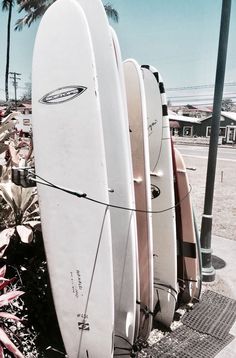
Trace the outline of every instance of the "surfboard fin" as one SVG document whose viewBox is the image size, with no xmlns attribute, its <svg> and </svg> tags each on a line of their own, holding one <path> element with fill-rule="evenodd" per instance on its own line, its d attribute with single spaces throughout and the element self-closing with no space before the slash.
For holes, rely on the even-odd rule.
<svg viewBox="0 0 236 358">
<path fill-rule="evenodd" d="M 156 172 L 150 172 L 150 176 L 157 177 L 162 177 L 163 176 L 163 172 L 160 170 Z"/>
<path fill-rule="evenodd" d="M 134 180 L 134 183 L 140 184 L 143 180 L 143 179 L 139 177 L 140 178 L 136 178 L 132 179 Z"/>
</svg>

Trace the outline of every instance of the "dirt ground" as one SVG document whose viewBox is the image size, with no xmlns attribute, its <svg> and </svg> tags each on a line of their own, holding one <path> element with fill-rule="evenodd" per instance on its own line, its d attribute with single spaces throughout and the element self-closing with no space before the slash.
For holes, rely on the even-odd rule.
<svg viewBox="0 0 236 358">
<path fill-rule="evenodd" d="M 212 234 L 236 241 L 236 162 L 225 161 L 219 160 L 217 164 L 213 206 L 213 219 Z M 207 160 L 198 158 L 184 157 L 185 162 L 187 167 L 196 168 L 196 170 L 188 170 L 189 181 L 192 187 L 192 193 L 191 191 L 192 200 L 195 211 L 198 227 L 200 230 L 204 204 L 207 164 Z M 235 148 L 230 150 L 236 150 Z"/>
</svg>

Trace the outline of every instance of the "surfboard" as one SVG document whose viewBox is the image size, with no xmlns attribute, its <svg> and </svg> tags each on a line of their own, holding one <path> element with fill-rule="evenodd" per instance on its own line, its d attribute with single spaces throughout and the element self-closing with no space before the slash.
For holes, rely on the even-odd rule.
<svg viewBox="0 0 236 358">
<path fill-rule="evenodd" d="M 119 74 L 117 68 L 117 61 L 114 50 L 112 35 L 103 4 L 100 0 L 78 0 L 84 11 L 87 18 L 91 34 L 93 45 L 97 72 L 97 76 L 103 127 L 108 180 L 109 188 L 113 191 L 109 193 L 109 204 L 127 208 L 135 208 L 132 165 L 128 121 L 127 111 L 124 106 Z M 136 309 L 136 248 L 135 243 L 137 239 L 137 232 L 135 212 L 127 210 L 110 207 L 112 235 L 114 278 L 115 314 L 115 325 L 114 329 L 115 349 L 115 355 L 129 353 L 128 349 L 131 349 L 134 342 Z"/>
<path fill-rule="evenodd" d="M 175 207 L 176 225 L 176 229 L 177 251 L 177 278 L 179 286 L 179 294 L 177 300 L 177 308 L 181 303 L 181 297 L 185 287 L 184 274 L 184 261 L 179 249 L 179 244 L 182 240 L 182 230 L 181 215 L 181 211 L 179 203 L 180 203 L 178 188 L 177 179 L 177 172 L 176 165 L 175 150 L 173 140 L 171 137 L 172 156 L 173 168 L 174 180 L 175 202 Z"/>
<path fill-rule="evenodd" d="M 124 110 L 127 114 L 127 101 L 125 83 L 123 65 L 123 61 L 121 53 L 121 51 L 118 38 L 116 32 L 112 26 L 110 26 L 110 28 L 112 39 L 115 55 L 117 67 L 119 78 L 119 82 L 121 89 Z"/>
<path fill-rule="evenodd" d="M 153 213 L 152 217 L 153 233 L 154 275 L 154 315 L 156 320 L 169 327 L 173 320 L 178 292 L 177 275 L 177 255 L 176 238 L 174 184 L 172 162 L 170 133 L 166 99 L 163 81 L 160 74 L 154 67 L 144 65 L 142 68 L 147 105 L 147 110 L 149 141 L 152 197 L 152 211 L 157 213 Z"/>
<path fill-rule="evenodd" d="M 122 59 L 121 52 L 117 35 L 115 31 L 112 27 L 110 27 L 112 36 L 113 43 L 115 54 L 117 66 L 117 68 L 119 76 L 123 102 L 124 107 L 124 111 L 128 117 L 127 102 L 126 92 L 125 85 L 125 80 L 124 76 L 123 63 Z M 136 268 L 136 301 L 140 302 L 140 282 L 139 277 L 138 256 L 138 250 L 137 235 L 135 238 L 135 250 L 136 256 L 135 254 Z M 135 328 L 134 341 L 137 339 L 139 330 L 140 312 L 140 310 L 139 305 L 136 305 L 136 311 Z M 134 189 L 133 184 L 132 186 L 132 192 Z M 132 167 L 132 162 L 131 165 Z"/>
<path fill-rule="evenodd" d="M 190 191 L 190 187 L 188 177 L 184 160 L 180 152 L 175 148 L 174 150 L 176 170 L 176 179 L 180 212 L 180 220 L 179 222 L 181 234 L 178 241 L 179 251 L 179 261 L 182 267 L 179 273 L 179 279 L 181 287 L 181 293 L 179 298 L 180 302 L 186 303 L 199 298 L 201 290 L 201 262 L 200 253 L 196 229 L 194 222 L 194 217 L 191 200 Z"/>
<path fill-rule="evenodd" d="M 139 65 L 135 60 L 129 59 L 124 62 L 125 81 L 128 109 L 130 132 L 132 157 L 135 193 L 136 209 L 141 211 L 136 211 L 138 234 L 139 275 L 140 279 L 140 315 L 139 338 L 143 340 L 147 339 L 151 330 L 152 326 L 153 292 L 153 253 L 152 232 L 151 215 L 147 211 L 151 210 L 150 172 L 149 161 L 147 122 L 146 106 L 144 88 L 141 70 Z"/>
<path fill-rule="evenodd" d="M 112 251 L 110 216 L 108 207 L 94 202 L 93 198 L 103 203 L 109 203 L 107 173 L 102 122 L 100 108 L 95 61 L 90 33 L 84 12 L 75 0 L 58 0 L 47 11 L 41 21 L 35 43 L 33 61 L 33 128 L 36 174 L 48 181 L 47 186 L 38 183 L 38 189 L 43 235 L 53 295 L 59 324 L 66 351 L 69 358 L 113 357 L 114 307 L 114 297 Z M 81 198 L 51 187 L 49 183 L 69 189 L 74 192 L 84 193 Z M 91 199 L 87 201 L 85 194 Z"/>
</svg>

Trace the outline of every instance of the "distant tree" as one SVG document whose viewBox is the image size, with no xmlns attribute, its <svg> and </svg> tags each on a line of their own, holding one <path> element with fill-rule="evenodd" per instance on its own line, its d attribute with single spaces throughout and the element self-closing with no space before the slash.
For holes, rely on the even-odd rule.
<svg viewBox="0 0 236 358">
<path fill-rule="evenodd" d="M 8 102 L 9 98 L 9 90 L 8 86 L 9 82 L 9 72 L 10 56 L 10 52 L 11 32 L 11 27 L 12 13 L 12 9 L 14 5 L 14 0 L 2 0 L 2 10 L 4 11 L 8 11 L 8 15 L 7 32 L 7 45 L 6 58 L 5 77 L 5 94 L 6 102 Z"/>
<path fill-rule="evenodd" d="M 32 88 L 32 83 L 30 82 L 26 82 L 25 85 L 25 91 L 22 96 L 21 99 L 21 101 L 29 101 L 31 100 Z"/>
<path fill-rule="evenodd" d="M 222 100 L 222 111 L 231 111 L 234 105 L 232 99 L 230 98 L 226 98 Z"/>
<path fill-rule="evenodd" d="M 19 5 L 19 13 L 24 10 L 27 14 L 22 18 L 18 20 L 17 21 L 15 25 L 15 30 L 22 30 L 22 29 L 26 24 L 29 28 L 33 22 L 42 17 L 45 12 L 55 1 L 56 0 L 17 0 L 17 4 Z M 118 12 L 114 9 L 110 3 L 108 3 L 104 5 L 104 6 L 107 16 L 116 22 L 118 22 L 119 18 Z"/>
<path fill-rule="evenodd" d="M 167 102 L 168 107 L 171 107 L 172 103 L 170 99 L 168 99 Z"/>
</svg>

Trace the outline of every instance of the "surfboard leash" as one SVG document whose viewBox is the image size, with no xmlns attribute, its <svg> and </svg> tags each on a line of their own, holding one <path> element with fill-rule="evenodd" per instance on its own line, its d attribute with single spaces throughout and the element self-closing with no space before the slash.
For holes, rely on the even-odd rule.
<svg viewBox="0 0 236 358">
<path fill-rule="evenodd" d="M 139 338 L 132 344 L 126 338 L 119 335 L 114 335 L 117 337 L 123 340 L 130 345 L 130 348 L 120 347 L 116 346 L 115 345 L 114 350 L 118 350 L 129 352 L 130 357 L 133 358 L 137 357 L 137 353 L 147 346 L 147 342 L 142 340 L 143 339 Z M 127 353 L 114 353 L 114 357 L 127 356 Z"/>
<path fill-rule="evenodd" d="M 178 295 L 178 294 L 177 290 L 170 285 L 160 282 L 158 282 L 154 280 L 154 285 L 156 286 L 160 286 L 167 289 L 172 291 L 173 292 L 177 295 Z"/>
<path fill-rule="evenodd" d="M 129 353 L 130 355 L 130 357 L 136 357 L 132 355 L 133 347 L 133 346 L 129 341 L 128 339 L 120 335 L 115 334 L 115 337 L 119 338 L 125 342 L 131 347 L 129 348 L 122 347 L 116 346 L 114 346 L 114 351 L 118 350 L 122 351 L 126 352 L 125 351 Z M 127 353 L 114 353 L 114 356 L 127 356 Z"/>
<path fill-rule="evenodd" d="M 160 282 L 155 282 L 154 280 L 154 286 L 156 290 L 161 290 L 167 292 L 173 297 L 176 302 L 177 300 L 178 292 L 170 285 L 165 284 Z"/>
<path fill-rule="evenodd" d="M 159 214 L 172 210 L 181 205 L 181 204 L 190 194 L 192 190 L 192 187 L 189 183 L 189 190 L 183 198 L 178 202 L 174 205 L 165 209 L 160 210 L 156 211 L 137 209 L 133 208 L 129 208 L 122 206 L 106 203 L 90 197 L 85 193 L 76 191 L 56 185 L 36 174 L 30 170 L 28 170 L 28 179 L 37 183 L 43 185 L 59 190 L 71 195 L 75 196 L 79 198 L 82 198 L 97 204 L 112 208 L 140 213 L 153 214 Z M 19 170 L 21 169 L 20 167 Z"/>
<path fill-rule="evenodd" d="M 90 296 L 91 291 L 96 267 L 98 256 L 99 251 L 102 239 L 103 233 L 103 231 L 107 215 L 108 210 L 108 206 L 106 206 L 106 207 L 103 218 L 100 232 L 97 246 L 95 255 L 94 262 L 92 270 L 87 297 L 85 307 L 84 313 L 86 317 L 89 302 Z M 80 354 L 81 347 L 83 335 L 83 329 L 82 331 L 79 342 L 79 347 L 77 357 L 79 358 Z M 84 317 L 83 322 L 84 323 L 86 323 L 86 319 Z M 83 195 L 82 197 L 84 197 Z M 88 356 L 88 353 L 87 354 Z"/>
</svg>

